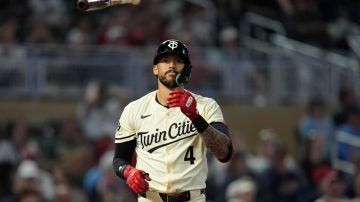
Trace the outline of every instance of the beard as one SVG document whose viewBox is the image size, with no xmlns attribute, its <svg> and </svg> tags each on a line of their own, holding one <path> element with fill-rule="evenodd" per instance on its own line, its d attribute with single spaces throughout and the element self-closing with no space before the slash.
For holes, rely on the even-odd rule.
<svg viewBox="0 0 360 202">
<path fill-rule="evenodd" d="M 165 86 L 170 89 L 174 89 L 175 88 L 180 86 L 176 83 L 176 79 L 174 80 L 167 80 L 166 77 L 167 72 L 166 74 L 165 72 L 165 75 L 163 75 L 159 76 L 159 81 Z"/>
</svg>

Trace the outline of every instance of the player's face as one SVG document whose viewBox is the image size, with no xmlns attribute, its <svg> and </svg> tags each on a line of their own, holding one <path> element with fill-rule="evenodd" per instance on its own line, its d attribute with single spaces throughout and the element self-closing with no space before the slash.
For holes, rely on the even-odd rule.
<svg viewBox="0 0 360 202">
<path fill-rule="evenodd" d="M 165 86 L 171 89 L 178 87 L 177 83 L 176 82 L 176 77 L 178 74 L 183 72 L 185 63 L 182 57 L 176 54 L 167 54 L 165 55 L 159 59 L 159 62 L 155 65 L 153 70 L 154 74 L 158 77 L 159 81 Z"/>
</svg>

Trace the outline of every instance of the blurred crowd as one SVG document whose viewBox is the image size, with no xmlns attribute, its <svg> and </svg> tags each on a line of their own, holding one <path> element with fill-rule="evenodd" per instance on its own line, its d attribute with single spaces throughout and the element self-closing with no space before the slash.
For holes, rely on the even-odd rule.
<svg viewBox="0 0 360 202">
<path fill-rule="evenodd" d="M 171 0 L 147 0 L 136 6 L 128 5 L 118 6 L 94 12 L 82 12 L 76 9 L 76 0 L 65 1 L 59 0 L 1 0 L 0 5 L 0 44 L 67 44 L 76 46 L 87 45 L 110 45 L 114 46 L 129 45 L 153 45 L 167 38 L 176 38 L 189 44 L 203 46 L 219 46 L 233 41 L 237 45 L 241 44 L 242 25 L 245 13 L 252 12 L 277 20 L 284 25 L 287 35 L 292 38 L 326 48 L 347 49 L 348 45 L 346 39 L 349 35 L 359 34 L 358 26 L 360 22 L 359 10 L 360 6 L 359 1 L 353 0 L 340 1 L 332 0 L 204 0 L 187 0 L 183 1 Z"/>
<path fill-rule="evenodd" d="M 239 134 L 233 135 L 236 150 L 234 160 L 228 165 L 222 165 L 209 156 L 210 172 L 207 190 L 208 196 L 212 201 L 243 202 L 337 202 L 360 202 L 360 145 L 354 142 L 359 141 L 360 133 L 360 114 L 359 101 L 352 89 L 342 87 L 338 96 L 339 106 L 334 109 L 324 99 L 316 96 L 310 99 L 296 127 L 293 135 L 296 139 L 296 154 L 290 154 L 288 147 L 275 130 L 270 128 L 263 129 L 259 132 L 257 142 L 254 150 L 250 150 Z M 338 138 L 340 134 L 350 139 L 350 143 Z M 351 165 L 353 169 L 347 169 L 346 165 Z"/>
<path fill-rule="evenodd" d="M 260 129 L 255 146 L 247 145 L 242 134 L 232 134 L 235 150 L 234 160 L 227 164 L 220 163 L 209 153 L 208 157 L 209 169 L 206 192 L 208 201 L 217 202 L 280 202 L 284 201 L 301 202 L 317 202 L 350 201 L 355 202 L 360 200 L 360 145 L 352 146 L 336 140 L 336 134 L 343 133 L 358 138 L 360 134 L 360 109 L 353 89 L 345 88 L 339 92 L 339 106 L 334 109 L 319 97 L 312 98 L 305 109 L 293 134 L 287 134 L 296 138 L 295 154 L 291 154 L 288 147 L 276 130 L 269 128 Z M 0 201 L 7 202 L 136 202 L 136 197 L 122 180 L 115 175 L 112 166 L 114 151 L 113 135 L 117 125 L 117 121 L 127 100 L 114 97 L 107 86 L 102 81 L 90 81 L 82 99 L 78 104 L 72 116 L 39 124 L 32 124 L 25 118 L 21 117 L 2 123 L 0 133 Z M 334 159 L 340 159 L 352 164 L 354 169 L 350 172 L 334 166 Z M 336 144 L 339 150 L 334 150 Z"/>
</svg>

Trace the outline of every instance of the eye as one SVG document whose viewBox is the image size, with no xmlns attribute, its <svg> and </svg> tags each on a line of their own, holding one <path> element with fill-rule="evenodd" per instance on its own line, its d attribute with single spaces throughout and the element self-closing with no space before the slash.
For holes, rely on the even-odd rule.
<svg viewBox="0 0 360 202">
<path fill-rule="evenodd" d="M 176 62 L 180 64 L 184 64 L 184 60 L 180 58 L 177 58 Z"/>
<path fill-rule="evenodd" d="M 164 63 L 168 63 L 169 62 L 169 58 L 165 57 L 161 58 L 160 62 Z"/>
</svg>

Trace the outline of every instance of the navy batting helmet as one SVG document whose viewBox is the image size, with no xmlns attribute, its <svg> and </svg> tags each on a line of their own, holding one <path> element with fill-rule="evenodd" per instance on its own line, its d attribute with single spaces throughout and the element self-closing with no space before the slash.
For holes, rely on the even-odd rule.
<svg viewBox="0 0 360 202">
<path fill-rule="evenodd" d="M 170 40 L 163 41 L 158 47 L 153 61 L 154 65 L 158 63 L 160 58 L 165 54 L 170 53 L 174 53 L 180 55 L 183 59 L 185 63 L 185 68 L 184 72 L 178 75 L 177 74 L 176 81 L 178 85 L 181 85 L 187 83 L 191 75 L 191 69 L 192 67 L 190 59 L 188 50 L 185 44 L 177 40 L 173 39 L 168 39 Z"/>
</svg>

